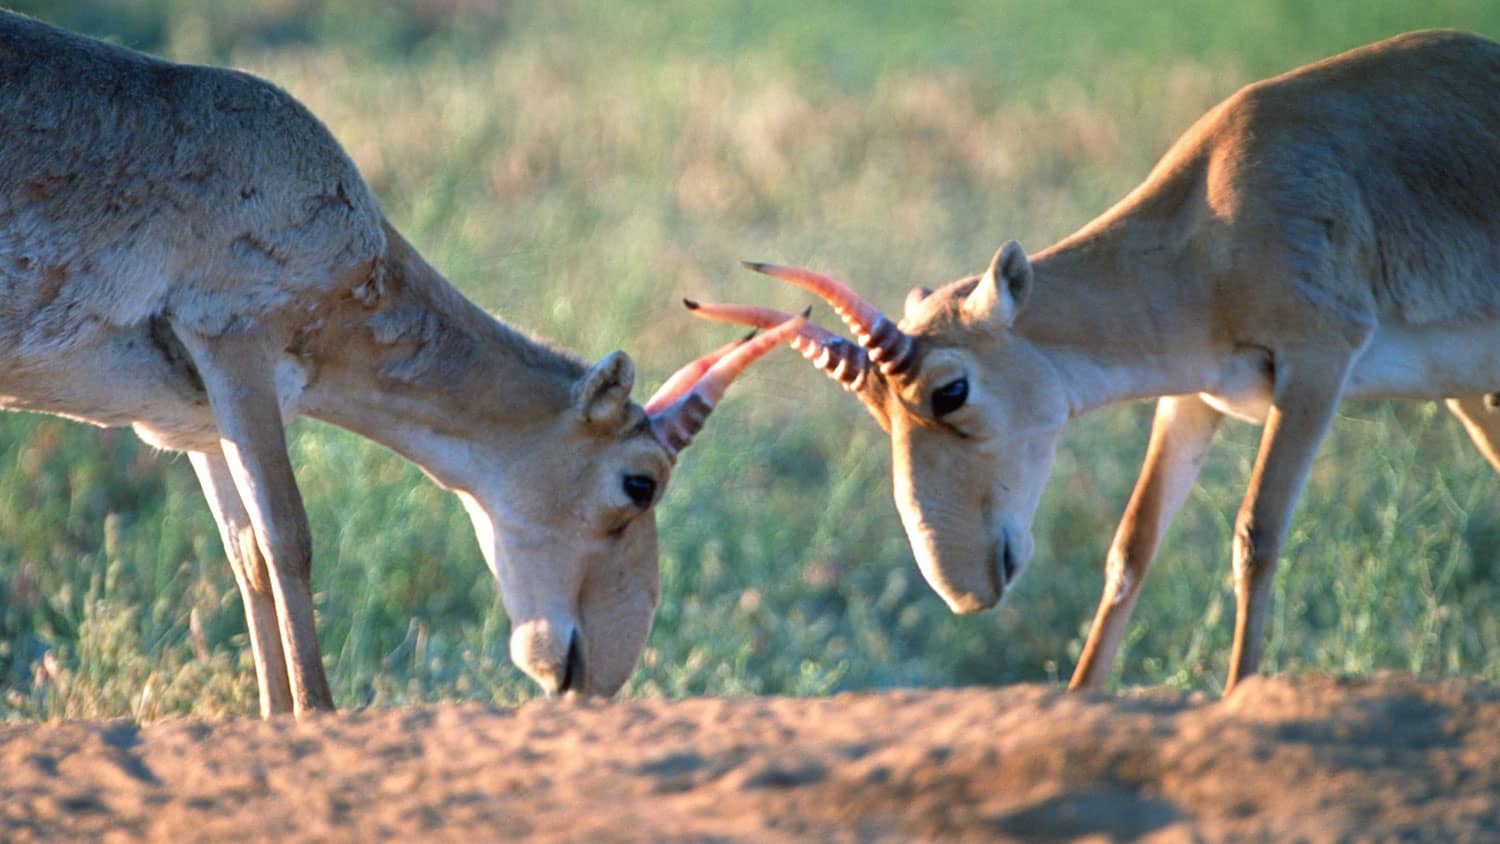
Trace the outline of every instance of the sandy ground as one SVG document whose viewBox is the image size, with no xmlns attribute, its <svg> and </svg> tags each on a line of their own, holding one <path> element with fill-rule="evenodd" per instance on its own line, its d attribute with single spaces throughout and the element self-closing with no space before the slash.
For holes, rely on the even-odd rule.
<svg viewBox="0 0 1500 844">
<path fill-rule="evenodd" d="M 846 694 L 824 699 L 754 698 L 604 703 L 539 701 L 508 711 L 469 704 L 355 712 L 296 720 L 167 721 L 141 728 L 123 721 L 0 725 L 0 840 L 538 840 L 927 841 L 1085 838 L 1111 840 L 1500 840 L 1500 689 L 1472 683 L 1387 677 L 1353 680 L 1282 677 L 1252 680 L 1224 703 L 1157 690 L 1116 697 L 1082 697 L 1038 686 Z"/>
</svg>

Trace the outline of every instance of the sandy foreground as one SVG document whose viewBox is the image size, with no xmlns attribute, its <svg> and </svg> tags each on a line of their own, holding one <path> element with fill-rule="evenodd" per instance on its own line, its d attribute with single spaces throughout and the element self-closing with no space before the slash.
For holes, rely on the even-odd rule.
<svg viewBox="0 0 1500 844">
<path fill-rule="evenodd" d="M 539 840 L 921 841 L 1086 838 L 1097 840 L 1500 840 L 1500 689 L 1475 683 L 1392 676 L 1352 680 L 1306 677 L 1256 678 L 1224 703 L 1155 689 L 1114 698 L 1074 696 L 1043 686 L 855 693 L 820 699 L 763 698 L 531 703 L 508 711 L 469 703 L 353 712 L 296 720 L 165 721 L 142 728 L 123 721 L 0 725 L 0 840 Z"/>
</svg>

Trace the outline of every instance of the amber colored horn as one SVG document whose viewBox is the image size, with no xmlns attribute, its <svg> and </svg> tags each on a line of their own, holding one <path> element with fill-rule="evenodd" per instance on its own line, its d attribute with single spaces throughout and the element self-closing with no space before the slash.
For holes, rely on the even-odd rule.
<svg viewBox="0 0 1500 844">
<path fill-rule="evenodd" d="M 754 262 L 742 262 L 747 268 L 799 286 L 816 294 L 827 301 L 855 334 L 859 344 L 869 351 L 871 358 L 886 375 L 902 375 L 913 369 L 916 362 L 915 346 L 911 339 L 877 308 L 842 283 L 830 277 L 801 268 Z"/>
<path fill-rule="evenodd" d="M 850 391 L 858 392 L 866 383 L 870 360 L 865 350 L 844 338 L 813 322 L 805 322 L 800 331 L 790 339 L 790 345 L 831 378 Z M 782 324 L 793 316 L 785 312 L 766 307 L 730 304 L 699 303 L 695 301 L 684 299 L 684 304 L 694 315 L 707 319 L 766 328 Z"/>
<path fill-rule="evenodd" d="M 691 389 L 698 380 L 715 364 L 727 354 L 756 335 L 757 331 L 753 331 L 743 337 L 724 345 L 681 367 L 665 381 L 644 405 L 644 409 L 648 416 L 654 415 L 675 402 Z"/>
<path fill-rule="evenodd" d="M 769 331 L 737 344 L 710 366 L 704 374 L 668 406 L 662 407 L 651 401 L 647 408 L 653 433 L 666 449 L 674 456 L 689 445 L 730 384 L 755 361 L 799 332 L 806 321 L 801 316 L 791 318 Z"/>
</svg>

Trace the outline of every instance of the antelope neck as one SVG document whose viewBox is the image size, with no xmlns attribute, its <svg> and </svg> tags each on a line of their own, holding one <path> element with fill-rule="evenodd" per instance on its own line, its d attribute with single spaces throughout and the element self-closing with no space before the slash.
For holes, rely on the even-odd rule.
<svg viewBox="0 0 1500 844">
<path fill-rule="evenodd" d="M 476 438 L 492 448 L 528 428 L 549 425 L 572 407 L 572 389 L 586 370 L 581 360 L 528 339 L 469 302 L 388 226 L 390 244 L 383 262 L 378 300 L 368 306 L 348 297 L 340 303 L 312 352 L 315 370 L 302 404 L 304 413 L 366 436 L 416 462 L 446 485 L 453 485 L 455 451 Z"/>
<path fill-rule="evenodd" d="M 1038 254 L 1033 261 L 1034 287 L 1014 326 L 1013 333 L 1030 342 L 1054 365 L 1064 382 L 1073 416 L 1110 403 L 1206 390 L 1212 385 L 1219 342 L 1207 295 L 1173 245 L 1156 236 L 1132 237 L 1135 222 L 1120 219 L 1095 225 Z"/>
</svg>

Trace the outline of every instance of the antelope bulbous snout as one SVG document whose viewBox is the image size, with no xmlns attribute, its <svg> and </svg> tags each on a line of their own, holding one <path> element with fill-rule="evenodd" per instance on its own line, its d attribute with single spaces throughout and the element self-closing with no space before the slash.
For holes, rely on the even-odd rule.
<svg viewBox="0 0 1500 844">
<path fill-rule="evenodd" d="M 1032 541 L 1027 532 L 1002 529 L 994 539 L 979 542 L 967 547 L 951 542 L 936 541 L 912 542 L 919 568 L 929 584 L 956 615 L 982 611 L 998 604 L 1010 586 L 1018 579 L 1031 557 Z"/>
<path fill-rule="evenodd" d="M 510 639 L 510 652 L 513 662 L 547 692 L 549 696 L 569 692 L 589 692 L 586 657 L 583 639 L 576 625 L 543 619 L 524 622 L 514 627 Z"/>
</svg>

